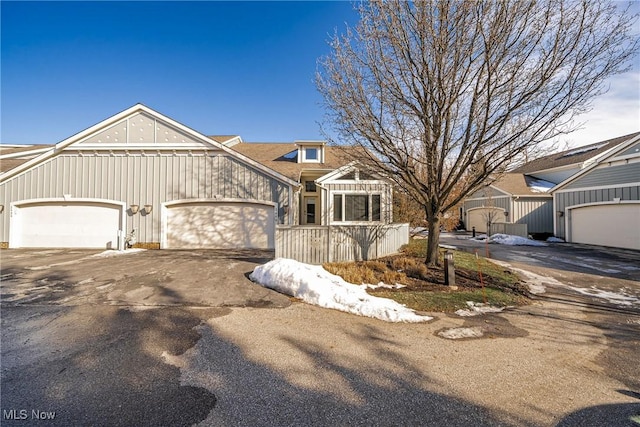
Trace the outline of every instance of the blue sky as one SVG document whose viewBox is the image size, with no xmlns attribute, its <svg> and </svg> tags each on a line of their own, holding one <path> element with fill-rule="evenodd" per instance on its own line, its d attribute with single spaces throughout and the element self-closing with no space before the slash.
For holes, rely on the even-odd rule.
<svg viewBox="0 0 640 427">
<path fill-rule="evenodd" d="M 322 138 L 318 124 L 323 118 L 321 100 L 313 82 L 317 58 L 330 52 L 327 41 L 333 33 L 357 22 L 357 15 L 350 2 L 13 2 L 1 1 L 1 117 L 0 142 L 13 144 L 56 143 L 114 114 L 140 102 L 204 134 L 240 134 L 245 141 L 278 142 Z M 594 111 L 582 119 L 588 121 L 586 129 L 563 138 L 572 147 L 640 130 L 640 62 L 636 59 L 633 72 L 612 80 L 610 93 L 596 102 Z"/>
</svg>

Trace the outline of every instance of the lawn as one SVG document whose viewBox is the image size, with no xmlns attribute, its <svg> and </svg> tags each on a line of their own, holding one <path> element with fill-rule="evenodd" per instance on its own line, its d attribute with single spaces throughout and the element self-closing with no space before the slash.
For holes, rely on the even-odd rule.
<svg viewBox="0 0 640 427">
<path fill-rule="evenodd" d="M 467 300 L 479 303 L 486 302 L 497 307 L 528 304 L 527 289 L 514 273 L 481 257 L 463 251 L 453 251 L 456 276 L 456 287 L 445 286 L 443 267 L 429 268 L 423 263 L 426 256 L 426 239 L 413 239 L 402 250 L 401 254 L 372 261 L 341 263 L 329 263 L 324 265 L 325 269 L 351 283 L 359 284 L 364 283 L 377 284 L 381 282 L 388 284 L 399 284 L 404 286 L 396 289 L 383 288 L 371 289 L 368 292 L 374 295 L 392 299 L 418 311 L 431 312 L 450 312 L 467 307 Z M 442 260 L 446 250 L 441 249 L 440 254 Z"/>
</svg>

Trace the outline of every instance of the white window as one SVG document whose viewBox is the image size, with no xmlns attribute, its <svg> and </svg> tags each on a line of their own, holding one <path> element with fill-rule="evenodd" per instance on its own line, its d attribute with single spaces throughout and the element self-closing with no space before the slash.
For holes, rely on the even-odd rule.
<svg viewBox="0 0 640 427">
<path fill-rule="evenodd" d="M 334 194 L 333 199 L 333 220 L 337 222 L 379 222 L 381 219 L 381 194 L 375 194 L 370 195 L 366 194 Z"/>
<path fill-rule="evenodd" d="M 321 151 L 320 147 L 302 147 L 302 161 L 305 162 L 311 162 L 320 163 L 321 161 L 320 156 L 321 158 Z"/>
</svg>

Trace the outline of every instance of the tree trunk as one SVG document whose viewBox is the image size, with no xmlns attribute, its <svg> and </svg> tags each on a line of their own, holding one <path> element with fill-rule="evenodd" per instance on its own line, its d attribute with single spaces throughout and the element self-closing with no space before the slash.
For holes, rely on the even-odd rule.
<svg viewBox="0 0 640 427">
<path fill-rule="evenodd" d="M 436 217 L 431 219 L 427 218 L 428 224 L 428 228 L 427 251 L 425 263 L 429 266 L 435 267 L 440 265 L 438 249 L 439 245 L 440 223 L 440 219 L 436 214 Z"/>
</svg>

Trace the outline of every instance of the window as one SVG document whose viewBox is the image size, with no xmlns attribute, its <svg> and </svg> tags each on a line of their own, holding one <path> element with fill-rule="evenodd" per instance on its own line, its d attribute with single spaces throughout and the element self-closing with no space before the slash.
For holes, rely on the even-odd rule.
<svg viewBox="0 0 640 427">
<path fill-rule="evenodd" d="M 342 221 L 342 210 L 343 212 L 342 205 L 343 195 L 337 194 L 333 196 L 333 220 L 336 221 Z"/>
<path fill-rule="evenodd" d="M 356 222 L 381 221 L 381 196 L 378 194 L 371 195 L 361 194 L 334 194 L 333 199 L 333 221 L 349 221 Z"/>
<path fill-rule="evenodd" d="M 316 185 L 314 181 L 305 181 L 305 191 L 308 192 L 316 192 Z"/>
<path fill-rule="evenodd" d="M 318 149 L 316 148 L 307 147 L 306 149 L 305 147 L 305 160 L 308 161 L 315 161 L 319 160 L 318 153 Z"/>
<path fill-rule="evenodd" d="M 368 217 L 369 199 L 367 195 L 345 195 L 345 221 L 368 221 Z"/>
</svg>

